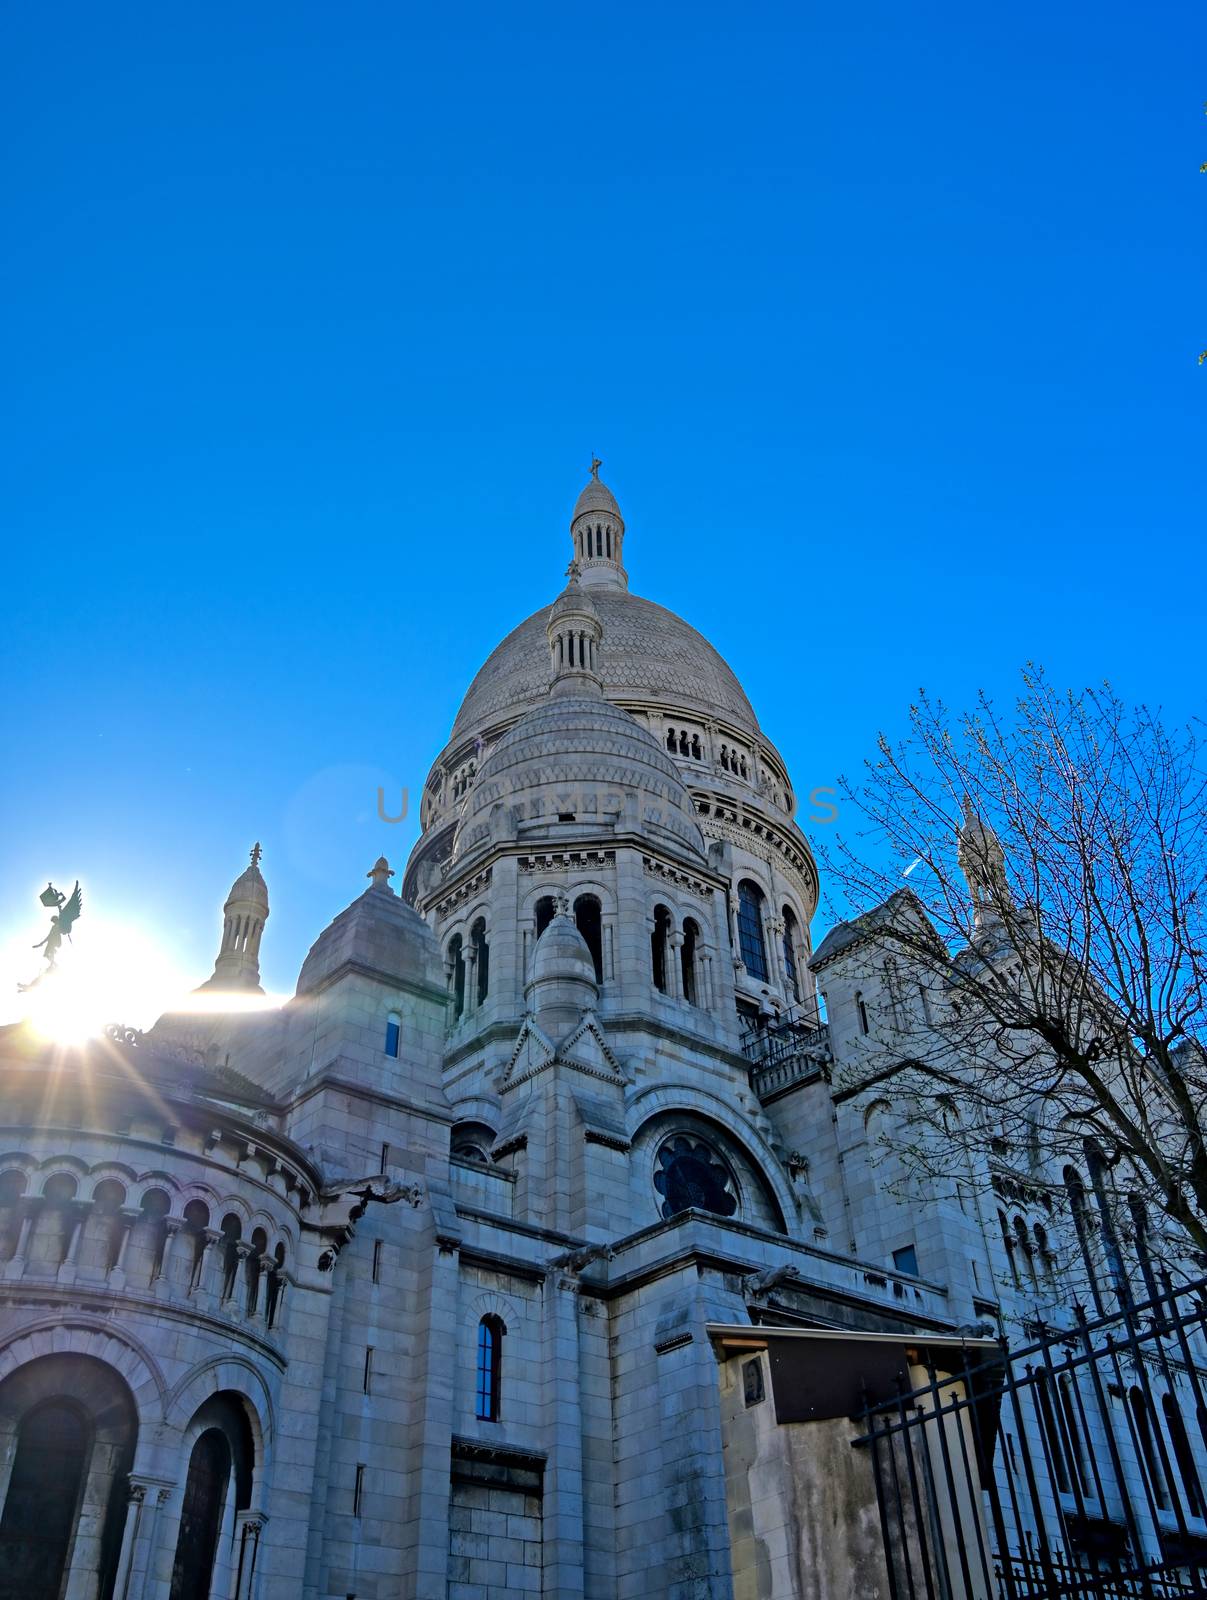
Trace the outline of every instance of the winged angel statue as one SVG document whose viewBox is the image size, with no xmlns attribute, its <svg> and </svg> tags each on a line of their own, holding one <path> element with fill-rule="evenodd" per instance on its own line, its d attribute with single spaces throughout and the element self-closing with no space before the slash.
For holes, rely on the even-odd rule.
<svg viewBox="0 0 1207 1600">
<path fill-rule="evenodd" d="M 43 906 L 57 908 L 51 919 L 51 928 L 46 937 L 32 948 L 44 950 L 47 966 L 43 972 L 29 984 L 19 984 L 18 988 L 23 992 L 32 988 L 56 968 L 56 958 L 65 936 L 70 941 L 72 928 L 82 910 L 82 895 L 78 879 L 70 896 L 66 896 L 49 882 L 39 898 Z"/>
</svg>

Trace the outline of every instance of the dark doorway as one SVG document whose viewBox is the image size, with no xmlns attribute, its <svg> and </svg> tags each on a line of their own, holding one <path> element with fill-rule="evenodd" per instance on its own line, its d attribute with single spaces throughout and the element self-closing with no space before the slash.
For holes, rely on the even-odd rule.
<svg viewBox="0 0 1207 1600">
<path fill-rule="evenodd" d="M 218 1428 L 209 1428 L 198 1437 L 191 1452 L 182 1506 L 181 1519 L 172 1579 L 171 1600 L 208 1600 L 218 1540 L 231 1472 L 231 1452 L 226 1437 Z"/>
<path fill-rule="evenodd" d="M 0 1527 L 0 1600 L 58 1600 L 76 1520 L 84 1475 L 91 1450 L 91 1430 L 80 1412 L 68 1402 L 52 1399 L 27 1414 L 20 1426 L 16 1454 Z"/>
</svg>

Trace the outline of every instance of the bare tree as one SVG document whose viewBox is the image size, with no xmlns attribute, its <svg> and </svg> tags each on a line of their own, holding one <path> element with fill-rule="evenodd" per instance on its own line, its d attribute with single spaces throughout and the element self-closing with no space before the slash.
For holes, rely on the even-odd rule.
<svg viewBox="0 0 1207 1600">
<path fill-rule="evenodd" d="M 911 1102 L 928 1130 L 907 1151 L 907 1161 L 952 1176 L 955 1141 L 965 1147 L 960 1166 L 1015 1171 L 1027 1184 L 1058 1185 L 1064 1164 L 1097 1166 L 1131 1203 L 1133 1219 L 1150 1215 L 1168 1238 L 1207 1252 L 1207 1059 L 1200 1043 L 1207 978 L 1207 821 L 1202 737 L 1197 723 L 1173 733 L 1147 707 L 1127 707 L 1108 687 L 1061 694 L 1030 667 L 1012 715 L 1002 716 L 982 694 L 973 713 L 956 718 L 924 694 L 911 710 L 909 733 L 896 744 L 884 736 L 860 779 L 841 786 L 866 826 L 822 855 L 831 893 L 854 918 L 845 935 L 867 964 L 885 1013 L 855 1074 L 865 1084 L 892 1079 L 894 1100 Z M 898 974 L 905 970 L 926 1004 L 903 1021 Z"/>
</svg>

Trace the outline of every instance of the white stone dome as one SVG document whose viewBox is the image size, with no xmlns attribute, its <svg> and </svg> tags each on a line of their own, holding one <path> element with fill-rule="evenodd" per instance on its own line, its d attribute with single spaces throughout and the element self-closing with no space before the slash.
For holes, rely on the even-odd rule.
<svg viewBox="0 0 1207 1600">
<path fill-rule="evenodd" d="M 605 644 L 599 665 L 605 697 L 620 704 L 645 702 L 668 707 L 694 710 L 702 717 L 719 716 L 754 736 L 759 732 L 755 714 L 733 671 L 710 643 L 693 627 L 670 610 L 619 587 L 592 588 L 590 600 L 602 623 Z M 514 629 L 494 650 L 471 683 L 453 727 L 452 741 L 484 730 L 546 700 L 549 683 L 549 655 L 547 635 L 550 607 L 543 607 Z"/>
<path fill-rule="evenodd" d="M 459 826 L 454 853 L 459 855 L 485 841 L 492 834 L 492 818 L 502 806 L 510 834 L 513 820 L 522 833 L 556 827 L 560 818 L 572 816 L 579 829 L 593 822 L 612 827 L 626 805 L 626 796 L 635 792 L 639 806 L 631 825 L 665 836 L 698 857 L 704 854 L 704 844 L 691 802 L 675 764 L 655 738 L 626 711 L 598 695 L 549 696 L 547 666 L 541 701 L 506 732 L 482 764 Z"/>
</svg>

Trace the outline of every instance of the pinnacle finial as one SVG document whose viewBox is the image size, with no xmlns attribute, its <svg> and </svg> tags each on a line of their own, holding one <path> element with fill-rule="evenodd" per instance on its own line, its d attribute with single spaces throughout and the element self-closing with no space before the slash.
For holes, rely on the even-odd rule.
<svg viewBox="0 0 1207 1600">
<path fill-rule="evenodd" d="M 366 875 L 370 879 L 372 887 L 385 889 L 392 894 L 388 880 L 396 874 L 389 867 L 387 859 L 383 855 L 378 858 L 374 865 Z"/>
<path fill-rule="evenodd" d="M 590 472 L 591 477 L 597 481 L 599 476 L 599 470 L 602 465 L 601 459 L 593 455 L 591 463 Z"/>
<path fill-rule="evenodd" d="M 262 856 L 262 848 L 260 842 L 257 841 L 252 848 L 250 855 L 250 861 L 252 866 L 258 866 Z"/>
</svg>

